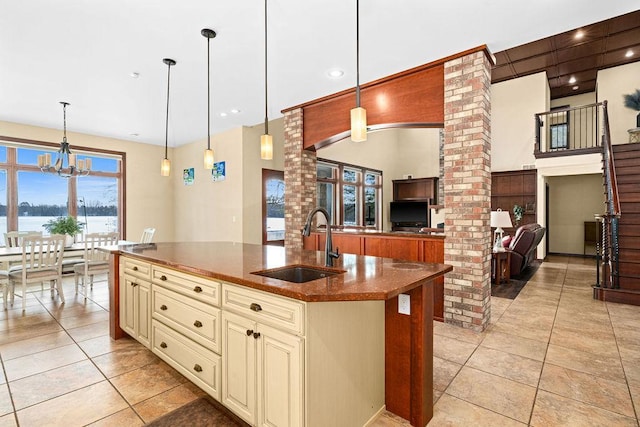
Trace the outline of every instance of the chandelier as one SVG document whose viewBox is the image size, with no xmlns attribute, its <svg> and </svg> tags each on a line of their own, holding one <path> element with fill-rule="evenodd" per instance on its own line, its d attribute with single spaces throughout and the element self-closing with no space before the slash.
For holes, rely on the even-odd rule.
<svg viewBox="0 0 640 427">
<path fill-rule="evenodd" d="M 38 156 L 38 165 L 42 172 L 52 173 L 56 173 L 61 177 L 67 178 L 77 176 L 84 176 L 88 175 L 91 169 L 91 158 L 80 159 L 76 159 L 76 155 L 71 152 L 66 134 L 66 107 L 71 104 L 64 102 L 60 102 L 63 106 L 64 132 L 62 141 L 60 145 L 55 163 L 52 163 L 52 158 L 50 153 L 46 153 Z"/>
</svg>

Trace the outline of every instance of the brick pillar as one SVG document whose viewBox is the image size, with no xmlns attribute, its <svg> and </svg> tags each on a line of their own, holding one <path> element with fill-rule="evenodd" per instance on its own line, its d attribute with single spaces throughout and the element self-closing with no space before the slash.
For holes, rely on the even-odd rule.
<svg viewBox="0 0 640 427">
<path fill-rule="evenodd" d="M 316 197 L 316 152 L 308 150 L 303 150 L 303 113 L 302 109 L 287 111 L 284 115 L 284 157 L 285 203 L 285 248 L 298 249 L 302 248 L 302 237 L 300 231 L 303 227 L 307 214 L 315 207 Z"/>
<path fill-rule="evenodd" d="M 446 216 L 445 223 L 445 263 L 453 266 L 454 270 L 445 276 L 444 317 L 446 322 L 478 331 L 485 330 L 490 318 L 490 270 L 491 240 L 490 217 L 491 201 L 490 85 L 491 65 L 485 53 L 481 51 L 445 63 L 445 92 L 444 97 L 445 125 L 444 160 L 445 165 L 444 186 Z"/>
</svg>

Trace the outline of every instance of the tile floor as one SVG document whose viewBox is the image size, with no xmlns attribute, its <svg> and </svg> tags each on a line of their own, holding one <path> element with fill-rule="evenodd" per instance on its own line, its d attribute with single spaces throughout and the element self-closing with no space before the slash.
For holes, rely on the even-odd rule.
<svg viewBox="0 0 640 427">
<path fill-rule="evenodd" d="M 550 256 L 515 300 L 493 298 L 491 326 L 484 333 L 475 333 L 436 322 L 434 329 L 434 417 L 428 426 L 560 426 L 639 426 L 640 400 L 640 307 L 599 302 L 592 299 L 590 286 L 595 279 L 594 260 Z M 130 339 L 111 341 L 108 336 L 108 298 L 106 282 L 98 282 L 87 302 L 73 294 L 73 280 L 65 279 L 66 305 L 37 290 L 28 294 L 26 312 L 23 316 L 19 307 L 0 313 L 0 426 L 140 426 L 204 394 L 138 343 Z M 375 423 L 375 427 L 409 425 L 403 420 L 385 412 Z"/>
</svg>

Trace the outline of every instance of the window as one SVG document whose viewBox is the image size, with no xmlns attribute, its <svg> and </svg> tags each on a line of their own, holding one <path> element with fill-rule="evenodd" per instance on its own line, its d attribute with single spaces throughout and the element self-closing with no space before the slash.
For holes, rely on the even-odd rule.
<svg viewBox="0 0 640 427">
<path fill-rule="evenodd" d="M 569 130 L 570 114 L 566 111 L 558 111 L 558 112 L 551 114 L 548 119 L 550 123 L 549 127 L 550 137 L 550 149 L 553 150 L 567 149 L 569 146 Z M 567 106 L 556 107 L 551 109 L 551 111 L 569 108 L 568 104 Z"/>
<path fill-rule="evenodd" d="M 319 159 L 317 166 L 317 205 L 324 208 L 330 213 L 332 223 L 348 226 L 365 226 L 375 228 L 381 228 L 381 214 L 380 205 L 382 186 L 382 172 L 358 166 L 344 164 L 332 161 Z"/>
<path fill-rule="evenodd" d="M 72 148 L 74 152 L 92 160 L 92 171 L 88 176 L 65 179 L 50 173 L 43 173 L 37 166 L 38 155 L 49 152 L 55 160 L 58 153 L 49 143 L 8 139 L 0 141 L 0 234 L 10 230 L 35 231 L 45 231 L 43 226 L 48 220 L 56 217 L 69 215 L 77 217 L 79 221 L 85 224 L 85 232 L 123 231 L 122 205 L 123 183 L 122 163 L 124 159 L 124 154 L 109 151 Z"/>
<path fill-rule="evenodd" d="M 284 216 L 285 204 L 284 206 L 285 191 L 284 172 L 275 170 L 262 169 L 263 193 L 263 237 L 262 242 L 266 245 L 273 245 L 284 246 L 285 230 L 285 221 Z"/>
</svg>

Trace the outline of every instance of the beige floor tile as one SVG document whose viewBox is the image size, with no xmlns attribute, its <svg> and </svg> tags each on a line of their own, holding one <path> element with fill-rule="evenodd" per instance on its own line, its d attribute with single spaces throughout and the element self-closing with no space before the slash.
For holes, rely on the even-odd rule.
<svg viewBox="0 0 640 427">
<path fill-rule="evenodd" d="M 630 387 L 630 391 L 636 414 L 640 414 L 640 386 L 635 386 L 631 385 Z"/>
<path fill-rule="evenodd" d="M 98 311 L 94 311 L 75 316 L 66 317 L 59 319 L 59 323 L 66 329 L 70 329 L 88 325 L 109 320 L 109 313 L 103 310 Z"/>
<path fill-rule="evenodd" d="M 141 346 L 131 346 L 98 356 L 92 359 L 95 364 L 104 374 L 108 378 L 115 377 L 153 363 L 158 363 L 159 359 L 151 351 L 140 345 Z"/>
<path fill-rule="evenodd" d="M 612 317 L 617 318 L 628 318 L 636 320 L 640 320 L 640 306 L 635 306 L 631 305 L 623 304 L 612 303 L 608 302 L 607 307 Z"/>
<path fill-rule="evenodd" d="M 1 345 L 31 338 L 56 332 L 62 331 L 63 329 L 58 323 L 53 321 L 51 322 L 41 323 L 24 328 L 13 329 L 0 333 L 0 344 Z"/>
<path fill-rule="evenodd" d="M 577 328 L 572 328 L 556 326 L 553 330 L 550 340 L 550 344 L 598 355 L 613 358 L 619 358 L 615 337 L 612 332 L 602 332 Z"/>
<path fill-rule="evenodd" d="M 186 379 L 163 362 L 160 361 L 155 363 L 149 364 L 111 379 L 112 383 L 130 404 L 134 405 L 184 383 Z"/>
<path fill-rule="evenodd" d="M 385 411 L 372 423 L 367 426 L 370 427 L 410 427 L 410 422 L 390 412 Z"/>
<path fill-rule="evenodd" d="M 206 394 L 192 383 L 185 383 L 142 402 L 134 406 L 135 410 L 142 419 L 147 423 L 180 407 Z"/>
<path fill-rule="evenodd" d="M 503 333 L 491 330 L 486 336 L 481 345 L 483 347 L 491 348 L 542 362 L 545 358 L 547 346 L 546 343 L 517 336 Z"/>
<path fill-rule="evenodd" d="M 49 313 L 43 312 L 39 312 L 27 316 L 17 317 L 13 317 L 0 321 L 0 332 L 3 333 L 7 331 L 12 330 L 23 328 L 29 328 L 35 325 L 42 324 L 52 321 L 52 317 Z"/>
<path fill-rule="evenodd" d="M 78 345 L 86 352 L 88 356 L 93 358 L 101 355 L 119 350 L 130 349 L 143 349 L 144 347 L 139 342 L 128 336 L 126 336 L 118 340 L 114 340 L 108 335 L 104 335 L 102 336 L 83 341 L 78 342 Z"/>
<path fill-rule="evenodd" d="M 2 384 L 0 387 L 0 416 L 12 413 L 14 409 L 11 400 L 11 398 L 7 384 Z"/>
<path fill-rule="evenodd" d="M 17 304 L 17 300 L 13 308 L 9 305 L 8 310 L 0 311 L 0 320 L 4 320 L 14 318 L 19 318 L 32 315 L 39 313 L 46 313 L 47 311 L 41 304 L 28 306 L 24 313 L 21 308 L 21 304 Z"/>
<path fill-rule="evenodd" d="M 512 335 L 532 340 L 539 341 L 545 345 L 548 343 L 551 332 L 551 327 L 543 329 L 533 329 L 529 327 L 523 327 L 522 324 L 506 322 L 501 318 L 496 324 L 492 325 L 491 330 L 493 332 L 499 332 L 505 334 Z"/>
<path fill-rule="evenodd" d="M 617 426 L 621 427 L 626 426 L 633 426 L 637 427 L 637 423 L 636 419 L 627 417 L 570 399 L 540 390 L 537 396 L 530 425 L 535 427 L 540 426 Z"/>
<path fill-rule="evenodd" d="M 477 346 L 477 345 L 460 341 L 461 340 L 440 335 L 434 335 L 434 339 L 433 348 L 434 356 L 454 362 L 462 365 L 466 362 Z"/>
<path fill-rule="evenodd" d="M 458 339 L 465 342 L 472 344 L 478 345 L 483 339 L 485 334 L 458 327 L 453 325 L 447 324 L 440 322 L 434 322 L 434 334 L 446 336 L 450 338 Z"/>
<path fill-rule="evenodd" d="M 445 391 L 448 386 L 462 367 L 462 365 L 434 356 L 433 361 L 433 386 L 435 390 Z"/>
<path fill-rule="evenodd" d="M 625 382 L 625 375 L 619 359 L 606 357 L 566 348 L 554 345 L 549 345 L 545 362 L 597 376 L 603 378 L 619 382 Z"/>
<path fill-rule="evenodd" d="M 83 426 L 106 417 L 127 408 L 127 404 L 114 388 L 106 381 L 104 381 L 35 405 L 17 412 L 18 419 L 21 425 L 26 426 L 68 427 Z"/>
<path fill-rule="evenodd" d="M 536 393 L 536 388 L 465 366 L 461 370 L 446 391 L 445 393 L 524 423 L 528 423 Z"/>
<path fill-rule="evenodd" d="M 8 343 L 0 346 L 0 354 L 5 361 L 31 354 L 67 345 L 74 343 L 65 331 L 60 331 L 49 334 L 39 336 L 19 341 Z"/>
<path fill-rule="evenodd" d="M 105 380 L 105 378 L 89 359 L 72 364 L 51 370 L 14 381 L 10 383 L 11 391 L 16 409 L 18 410 L 44 401 L 85 387 Z"/>
<path fill-rule="evenodd" d="M 101 306 L 90 301 L 87 301 L 87 303 L 83 303 L 69 304 L 65 303 L 65 305 L 51 310 L 50 312 L 53 317 L 57 319 L 63 319 L 67 317 L 79 316 L 85 314 L 93 312 L 99 312 L 104 310 Z"/>
<path fill-rule="evenodd" d="M 89 426 L 94 427 L 117 427 L 121 426 L 132 427 L 136 427 L 143 426 L 144 423 L 132 408 L 128 408 L 106 417 L 93 423 L 89 424 Z"/>
<path fill-rule="evenodd" d="M 434 406 L 435 404 L 440 397 L 444 394 L 444 392 L 437 390 L 434 389 L 433 392 L 433 402 Z"/>
<path fill-rule="evenodd" d="M 627 385 L 622 383 L 609 380 L 573 370 L 552 365 L 547 363 L 544 368 L 539 387 L 544 390 L 591 405 L 630 417 L 636 417 Z"/>
<path fill-rule="evenodd" d="M 3 416 L 0 416 L 0 427 L 17 427 L 17 423 L 14 412 Z"/>
<path fill-rule="evenodd" d="M 4 369 L 0 369 L 0 385 L 3 384 L 7 383 L 4 371 Z"/>
<path fill-rule="evenodd" d="M 77 342 L 86 340 L 109 334 L 109 324 L 107 320 L 100 322 L 67 330 L 70 336 Z"/>
<path fill-rule="evenodd" d="M 449 395 L 445 393 L 438 401 L 434 407 L 434 415 L 432 419 L 428 424 L 428 427 L 456 427 L 460 426 L 491 427 L 499 426 L 508 427 L 521 427 L 526 425 L 510 418 L 501 415 L 481 407 Z"/>
<path fill-rule="evenodd" d="M 497 350 L 481 346 L 476 350 L 465 365 L 492 374 L 528 385 L 537 387 L 541 372 L 543 363 L 539 361 Z"/>
<path fill-rule="evenodd" d="M 7 378 L 10 382 L 22 378 L 71 364 L 86 359 L 86 355 L 81 351 L 77 345 L 73 344 L 13 359 L 4 363 Z"/>
</svg>

